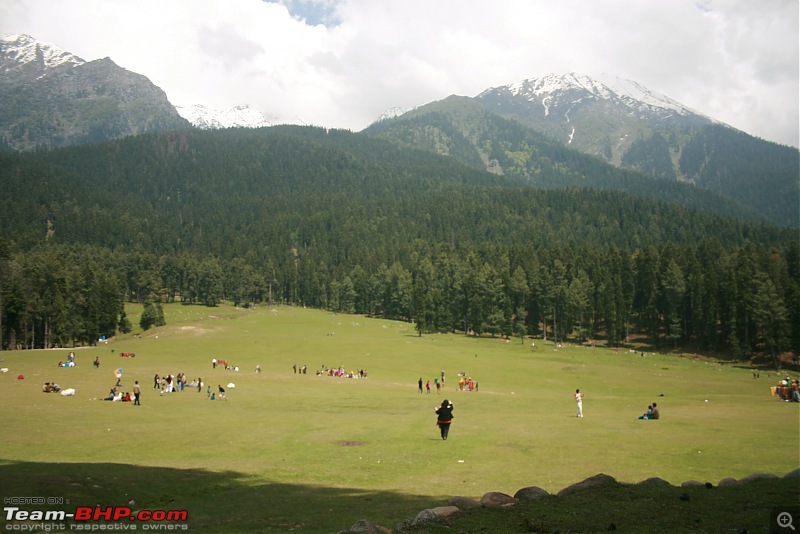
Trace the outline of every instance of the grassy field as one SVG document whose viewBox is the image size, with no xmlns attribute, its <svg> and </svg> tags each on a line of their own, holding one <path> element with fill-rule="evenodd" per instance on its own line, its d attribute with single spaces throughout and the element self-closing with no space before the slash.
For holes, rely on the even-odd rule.
<svg viewBox="0 0 800 534">
<path fill-rule="evenodd" d="M 441 505 L 453 494 L 477 498 L 489 490 L 510 493 L 532 484 L 553 492 L 595 474 L 606 473 L 625 483 L 657 476 L 675 484 L 692 479 L 703 482 L 764 472 L 782 475 L 800 466 L 800 423 L 797 404 L 779 402 L 767 392 L 777 377 L 762 370 L 758 380 L 748 368 L 698 358 L 541 343 L 480 339 L 459 335 L 418 335 L 410 324 L 289 307 L 245 309 L 176 306 L 166 306 L 168 326 L 113 339 L 96 347 L 75 349 L 77 367 L 58 368 L 70 349 L 0 352 L 0 404 L 3 424 L 0 460 L 2 497 L 43 496 L 70 501 L 50 508 L 68 510 L 73 506 L 129 506 L 135 509 L 188 510 L 191 532 L 336 532 L 365 517 L 390 527 L 426 508 Z M 161 395 L 153 388 L 153 374 L 182 373 L 213 387 L 227 387 L 227 401 L 207 401 L 205 389 Z M 143 386 L 142 405 L 100 401 L 116 381 L 114 370 L 122 368 L 123 390 L 131 391 L 135 379 Z M 449 441 L 439 439 L 433 409 L 445 396 L 456 404 Z M 348 370 L 367 369 L 367 380 L 315 376 L 318 368 L 341 366 Z M 444 368 L 446 380 L 442 393 L 418 394 L 417 379 L 433 381 Z M 479 392 L 456 391 L 457 373 L 464 372 L 479 383 Z M 46 381 L 77 390 L 73 398 L 41 392 Z M 641 421 L 636 418 L 655 400 L 661 409 L 661 421 Z M 584 418 L 575 418 L 574 389 L 584 391 Z M 212 357 L 228 359 L 239 371 L 212 369 Z M 306 375 L 294 374 L 293 365 L 309 367 Z M 136 323 L 138 310 L 131 308 L 128 316 Z M 119 357 L 122 352 L 136 353 L 136 358 Z"/>
</svg>

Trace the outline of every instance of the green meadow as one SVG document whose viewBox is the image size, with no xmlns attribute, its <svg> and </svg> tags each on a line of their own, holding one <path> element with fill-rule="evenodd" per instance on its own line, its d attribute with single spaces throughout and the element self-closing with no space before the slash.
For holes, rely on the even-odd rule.
<svg viewBox="0 0 800 534">
<path fill-rule="evenodd" d="M 600 472 L 631 483 L 658 476 L 675 485 L 687 480 L 716 483 L 724 477 L 740 478 L 758 472 L 784 474 L 800 467 L 800 422 L 797 403 L 781 403 L 768 393 L 778 376 L 762 369 L 757 380 L 748 366 L 691 356 L 535 342 L 471 337 L 460 334 L 418 336 L 412 324 L 291 307 L 212 308 L 166 305 L 167 326 L 115 338 L 91 348 L 0 352 L 0 412 L 2 416 L 0 483 L 3 497 L 42 496 L 65 500 L 49 508 L 68 510 L 75 506 L 129 506 L 135 510 L 187 510 L 191 532 L 337 532 L 364 518 L 391 527 L 423 509 L 443 505 L 453 494 L 477 498 L 490 490 L 511 494 L 528 485 L 554 492 Z M 184 372 L 190 381 L 201 378 L 205 387 L 161 395 L 153 387 L 153 375 Z M 103 401 L 121 367 L 123 391 L 132 391 L 135 379 L 142 387 L 141 405 Z M 456 405 L 449 440 L 440 440 L 433 409 L 446 397 Z M 367 380 L 315 375 L 323 366 L 368 371 Z M 661 409 L 661 421 L 642 421 L 637 417 L 655 400 Z M 71 397 L 41 392 L 46 381 L 77 390 Z M 457 391 L 461 371 L 478 382 L 479 391 Z M 206 385 L 225 387 L 227 400 L 207 401 Z M 584 391 L 583 418 L 576 418 L 575 388 Z M 226 359 L 240 370 L 212 369 L 212 358 Z M 444 368 L 446 384 L 439 395 L 432 384 Z M 418 378 L 431 381 L 432 393 L 417 393 Z M 73 349 L 77 367 L 58 368 Z M 293 373 L 292 365 L 307 366 L 307 375 Z M 127 314 L 137 324 L 139 310 L 133 306 Z"/>
</svg>

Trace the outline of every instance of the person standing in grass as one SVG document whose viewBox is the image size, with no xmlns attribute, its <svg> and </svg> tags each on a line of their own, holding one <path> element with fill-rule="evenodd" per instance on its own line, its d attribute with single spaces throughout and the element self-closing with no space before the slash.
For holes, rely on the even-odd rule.
<svg viewBox="0 0 800 534">
<path fill-rule="evenodd" d="M 418 382 L 418 389 L 420 394 L 424 393 L 423 392 L 423 381 L 421 377 L 420 378 Z"/>
<path fill-rule="evenodd" d="M 577 406 L 577 417 L 581 418 L 583 417 L 582 408 L 582 403 L 583 395 L 580 390 L 581 389 L 576 389 L 574 396 Z"/>
<path fill-rule="evenodd" d="M 138 380 L 136 380 L 133 388 L 134 398 L 134 405 L 140 405 L 140 398 L 141 390 L 139 385 Z"/>
<path fill-rule="evenodd" d="M 437 415 L 437 425 L 439 426 L 442 439 L 447 440 L 453 416 L 453 405 L 449 400 L 445 399 L 440 406 L 435 408 L 435 412 Z"/>
</svg>

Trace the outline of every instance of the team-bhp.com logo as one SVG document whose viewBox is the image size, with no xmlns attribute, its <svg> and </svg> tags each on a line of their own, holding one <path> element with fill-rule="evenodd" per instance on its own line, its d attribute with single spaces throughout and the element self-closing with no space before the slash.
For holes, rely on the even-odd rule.
<svg viewBox="0 0 800 534">
<path fill-rule="evenodd" d="M 5 531 L 27 532 L 74 531 L 144 530 L 159 531 L 173 531 L 188 530 L 188 510 L 133 510 L 129 507 L 121 506 L 96 507 L 80 506 L 76 507 L 74 512 L 59 510 L 24 510 L 17 506 L 4 506 Z"/>
</svg>

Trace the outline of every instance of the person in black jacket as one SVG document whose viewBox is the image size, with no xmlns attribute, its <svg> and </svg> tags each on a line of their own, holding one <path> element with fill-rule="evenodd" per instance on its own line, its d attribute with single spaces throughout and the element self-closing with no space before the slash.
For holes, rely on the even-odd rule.
<svg viewBox="0 0 800 534">
<path fill-rule="evenodd" d="M 435 411 L 437 415 L 437 423 L 440 429 L 442 439 L 447 440 L 448 435 L 453 416 L 453 405 L 449 400 L 445 399 L 439 407 L 435 408 Z"/>
</svg>

